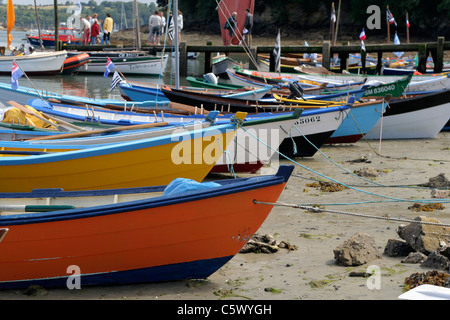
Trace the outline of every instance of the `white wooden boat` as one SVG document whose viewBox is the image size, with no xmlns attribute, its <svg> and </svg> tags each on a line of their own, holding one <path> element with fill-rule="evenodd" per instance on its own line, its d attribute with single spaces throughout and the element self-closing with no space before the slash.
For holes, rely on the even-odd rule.
<svg viewBox="0 0 450 320">
<path fill-rule="evenodd" d="M 421 92 L 434 91 L 450 89 L 450 78 L 447 74 L 447 76 L 436 76 L 432 78 L 419 81 L 410 82 L 405 91 L 406 93 L 411 92 Z"/>
<path fill-rule="evenodd" d="M 52 51 L 38 52 L 36 51 L 30 54 L 13 56 L 14 55 L 0 55 L 0 75 L 11 75 L 12 65 L 14 59 L 23 71 L 28 75 L 57 75 L 63 68 L 67 53 L 66 51 Z"/>
<path fill-rule="evenodd" d="M 277 114 L 269 113 L 254 115 L 248 115 L 243 123 L 243 128 L 238 128 L 234 141 L 230 144 L 222 156 L 217 161 L 211 172 L 255 172 L 271 159 L 282 142 L 289 134 L 294 123 L 298 122 L 302 112 L 301 108 L 291 112 Z M 116 125 L 125 124 L 140 124 L 166 121 L 173 125 L 178 125 L 178 127 L 173 127 L 172 130 L 180 130 L 180 125 L 187 126 L 193 123 L 205 122 L 205 116 L 201 115 L 195 116 L 186 116 L 160 115 L 139 114 L 131 112 L 115 112 L 107 111 L 102 113 L 100 109 L 96 116 L 109 125 L 114 117 Z M 114 142 L 118 139 L 140 139 L 148 134 L 155 134 L 151 132 L 133 132 L 134 135 L 124 134 L 91 138 L 65 140 L 34 140 L 32 144 L 61 145 L 59 144 L 82 145 L 97 143 L 109 143 Z M 52 104 L 52 109 L 46 112 L 67 121 L 73 121 L 78 117 L 89 116 L 86 109 L 61 105 Z M 216 123 L 229 123 L 230 115 L 214 117 Z M 31 104 L 37 110 L 45 112 L 46 108 L 39 107 Z M 69 112 L 78 116 L 72 116 L 66 113 Z M 336 116 L 338 112 L 332 114 Z M 208 118 L 212 117 L 208 113 Z M 109 116 L 110 121 L 106 121 Z"/>
<path fill-rule="evenodd" d="M 156 76 L 164 73 L 167 65 L 168 56 L 167 54 L 163 56 L 152 56 L 148 55 L 144 56 L 141 55 L 133 57 L 121 57 L 115 56 L 110 58 L 110 59 L 118 70 L 123 74 L 136 74 L 141 75 Z M 87 63 L 85 69 L 81 68 L 78 72 L 95 73 L 104 73 L 107 60 L 107 56 L 102 58 L 96 58 Z"/>
<path fill-rule="evenodd" d="M 426 94 L 408 98 L 397 99 L 393 99 L 389 102 L 389 106 L 383 115 L 369 132 L 364 136 L 368 139 L 414 139 L 435 138 L 444 126 L 450 117 L 450 90 L 446 90 L 438 92 Z"/>
<path fill-rule="evenodd" d="M 307 109 L 304 110 L 299 120 L 295 123 L 288 136 L 281 144 L 279 149 L 280 153 L 289 157 L 312 157 L 323 144 L 327 142 L 330 137 L 343 122 L 350 110 L 351 106 L 349 105 L 342 105 L 338 106 L 333 106 L 325 108 Z"/>
<path fill-rule="evenodd" d="M 212 58 L 212 72 L 216 75 L 222 75 L 226 74 L 226 70 L 229 68 L 239 67 L 240 68 L 245 68 L 244 64 L 238 62 L 226 55 L 218 55 Z"/>
</svg>

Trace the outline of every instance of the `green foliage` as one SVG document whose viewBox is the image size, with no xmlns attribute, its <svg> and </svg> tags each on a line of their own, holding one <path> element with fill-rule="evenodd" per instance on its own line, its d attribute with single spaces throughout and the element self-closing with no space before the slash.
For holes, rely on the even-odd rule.
<svg viewBox="0 0 450 320">
<path fill-rule="evenodd" d="M 406 12 L 408 11 L 412 31 L 420 28 L 426 32 L 444 30 L 449 27 L 447 22 L 450 15 L 450 0 L 398 0 L 394 1 L 388 0 L 349 0 L 341 2 L 341 11 L 346 17 L 346 23 L 353 25 L 358 28 L 365 25 L 366 21 L 369 16 L 366 12 L 369 5 L 376 5 L 380 7 L 381 13 L 382 28 L 386 28 L 385 17 L 387 4 L 389 6 L 400 28 L 404 28 Z M 300 23 L 296 19 L 297 13 L 312 14 L 320 11 L 329 14 L 333 1 L 337 11 L 339 0 L 320 0 L 316 1 L 306 0 L 255 0 L 255 16 L 257 17 L 265 12 L 265 17 L 269 17 L 270 21 L 264 21 L 264 23 L 272 23 L 282 28 L 286 26 L 294 27 Z M 178 2 L 179 8 L 183 13 L 185 24 L 189 26 L 189 22 L 213 22 L 218 20 L 218 14 L 216 8 L 219 0 L 184 0 Z M 108 11 L 116 23 L 121 23 L 122 3 L 125 11 L 124 17 L 128 20 L 128 27 L 132 26 L 133 16 L 133 1 L 124 2 L 114 1 L 104 1 L 98 4 L 95 0 L 85 0 L 81 3 L 83 8 L 82 15 L 98 13 L 100 19 L 104 19 Z M 33 2 L 31 0 L 29 5 L 15 5 L 16 20 L 15 28 L 36 28 L 36 19 Z M 148 24 L 148 19 L 152 12 L 157 9 L 168 10 L 169 0 L 156 0 L 156 5 L 152 2 L 149 6 L 138 1 L 139 21 L 140 25 Z M 42 28 L 54 28 L 54 17 L 53 6 L 38 6 L 39 18 Z M 75 4 L 76 0 L 67 0 L 64 5 L 58 5 L 59 22 L 64 22 L 70 14 L 66 12 L 68 5 Z M 4 26 L 6 22 L 6 2 L 0 0 L 0 18 Z"/>
</svg>

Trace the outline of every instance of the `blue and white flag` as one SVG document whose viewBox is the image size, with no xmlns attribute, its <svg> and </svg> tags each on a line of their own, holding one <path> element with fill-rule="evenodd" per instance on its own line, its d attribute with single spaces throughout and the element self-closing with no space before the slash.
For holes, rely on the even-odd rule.
<svg viewBox="0 0 450 320">
<path fill-rule="evenodd" d="M 280 31 L 278 31 L 278 34 L 276 40 L 275 46 L 273 52 L 273 53 L 275 60 L 275 71 L 277 72 L 281 72 L 281 64 L 280 66 L 281 60 L 281 52 L 280 35 Z"/>
<path fill-rule="evenodd" d="M 397 28 L 397 24 L 393 15 L 388 8 L 386 11 L 387 22 L 388 20 L 389 24 L 394 24 Z"/>
<path fill-rule="evenodd" d="M 18 79 L 24 75 L 22 70 L 21 69 L 13 59 L 12 71 L 11 76 L 11 87 L 13 90 L 17 90 L 18 86 Z"/>
<path fill-rule="evenodd" d="M 170 20 L 167 32 L 168 34 L 169 39 L 172 40 L 174 39 L 175 33 L 174 26 L 173 17 L 170 17 L 169 20 Z"/>
<path fill-rule="evenodd" d="M 109 74 L 113 69 L 114 71 L 115 66 L 113 62 L 111 61 L 109 57 L 107 59 L 105 72 L 104 73 L 104 77 L 107 78 Z"/>
<path fill-rule="evenodd" d="M 110 86 L 110 91 L 113 91 L 114 89 L 123 79 L 122 79 L 116 69 L 115 71 L 112 79 L 111 88 Z"/>
</svg>

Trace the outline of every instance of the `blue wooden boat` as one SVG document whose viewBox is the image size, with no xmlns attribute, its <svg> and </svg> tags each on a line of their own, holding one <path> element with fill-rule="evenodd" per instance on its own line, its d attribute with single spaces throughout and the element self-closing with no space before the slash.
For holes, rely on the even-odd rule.
<svg viewBox="0 0 450 320">
<path fill-rule="evenodd" d="M 147 86 L 142 86 L 123 82 L 119 84 L 119 87 L 123 98 L 130 101 L 156 101 L 168 103 L 170 101 L 158 86 L 153 87 Z M 225 97 L 241 99 L 245 99 L 258 100 L 265 96 L 272 87 L 272 86 L 267 85 L 253 90 L 247 90 L 243 89 L 239 90 L 210 89 L 188 88 L 184 87 L 183 89 L 192 91 L 203 92 Z"/>
<path fill-rule="evenodd" d="M 282 165 L 275 175 L 215 181 L 200 183 L 185 179 L 176 179 L 167 186 L 85 191 L 64 191 L 60 189 L 46 189 L 23 193 L 0 193 L 0 282 L 0 289 L 26 288 L 32 285 L 47 287 L 81 288 L 94 285 L 113 285 L 207 278 L 234 257 L 260 227 L 274 206 L 255 203 L 255 200 L 268 203 L 276 203 L 293 170 L 293 166 Z"/>
<path fill-rule="evenodd" d="M 23 86 L 18 86 L 17 90 L 12 90 L 10 84 L 0 83 L 0 102 L 5 103 L 10 100 L 16 101 L 21 104 L 26 104 L 29 99 L 36 98 L 41 98 L 46 100 L 53 99 L 64 101 L 68 103 L 76 103 L 82 105 L 86 104 L 96 106 L 108 106 L 110 105 L 120 107 L 125 109 L 135 108 L 166 108 L 169 102 L 150 100 L 152 101 L 140 101 L 130 102 L 125 100 L 105 99 L 100 99 L 77 96 L 69 95 L 63 95 L 45 90 L 36 90 L 36 89 Z"/>
<path fill-rule="evenodd" d="M 341 124 L 325 143 L 353 143 L 359 140 L 372 129 L 385 111 L 387 106 L 387 102 L 385 102 L 384 98 L 375 101 L 360 103 L 354 103 L 347 116 Z"/>
</svg>

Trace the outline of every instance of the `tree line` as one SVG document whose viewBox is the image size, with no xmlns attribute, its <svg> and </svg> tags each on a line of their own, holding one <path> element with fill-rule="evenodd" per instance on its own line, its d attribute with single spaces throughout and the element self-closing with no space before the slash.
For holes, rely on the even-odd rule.
<svg viewBox="0 0 450 320">
<path fill-rule="evenodd" d="M 357 26 L 364 26 L 369 15 L 366 11 L 370 5 L 380 6 L 382 19 L 385 17 L 385 9 L 388 4 L 400 28 L 405 24 L 405 16 L 408 11 L 412 31 L 427 33 L 446 33 L 450 28 L 450 0 L 430 0 L 426 1 L 410 0 L 383 1 L 371 0 L 341 0 L 341 14 L 342 25 Z M 329 24 L 331 5 L 333 1 L 337 10 L 339 0 L 287 0 L 283 1 L 275 0 L 255 0 L 255 24 L 271 25 L 277 28 L 297 28 L 325 26 Z M 185 27 L 189 28 L 189 25 L 203 25 L 216 23 L 218 19 L 217 7 L 219 0 L 178 0 L 178 7 L 183 13 Z M 124 25 L 125 19 L 129 28 L 133 27 L 133 6 L 134 2 L 104 1 L 98 4 L 93 0 L 85 2 L 81 1 L 82 9 L 82 15 L 97 13 L 102 20 L 109 11 L 115 23 Z M 36 17 L 34 5 L 14 5 L 16 17 L 15 28 L 27 29 L 36 27 Z M 138 2 L 139 20 L 140 25 L 147 25 L 149 16 L 157 9 L 168 10 L 169 0 L 156 0 L 156 6 L 153 2 L 149 5 Z M 53 6 L 38 6 L 38 12 L 41 28 L 54 28 L 54 15 Z M 58 5 L 59 22 L 64 22 L 72 14 L 67 12 L 68 7 L 75 4 L 75 1 L 68 1 L 63 5 Z M 0 22 L 6 27 L 6 1 L 0 0 Z M 301 19 L 301 17 L 311 17 L 319 15 L 319 19 Z"/>
<path fill-rule="evenodd" d="M 93 13 L 98 13 L 100 21 L 106 18 L 106 13 L 110 13 L 115 25 L 120 28 L 121 21 L 124 29 L 127 24 L 128 28 L 133 28 L 134 18 L 134 2 L 104 1 L 98 4 L 93 0 L 87 2 L 80 2 L 82 7 L 81 15 L 85 17 L 88 13 L 91 17 Z M 29 5 L 14 5 L 15 19 L 14 30 L 23 29 L 37 29 L 37 19 L 34 4 Z M 55 18 L 53 5 L 48 6 L 38 5 L 37 7 L 39 22 L 42 29 L 54 29 L 54 24 Z M 149 16 L 156 10 L 156 6 L 153 2 L 149 5 L 138 2 L 139 21 L 140 25 L 148 24 Z M 64 5 L 58 4 L 58 18 L 60 22 L 66 22 L 69 17 L 73 14 L 73 10 L 67 9 L 74 6 L 75 2 L 67 1 Z M 6 1 L 0 1 L 0 21 L 3 27 L 6 27 L 6 21 L 7 17 L 6 8 Z"/>
<path fill-rule="evenodd" d="M 320 15 L 319 19 L 312 21 L 308 27 L 317 27 L 317 23 L 322 26 L 330 24 L 331 5 L 333 1 L 337 12 L 338 4 L 341 3 L 341 23 L 353 26 L 364 26 L 369 15 L 366 11 L 369 6 L 377 5 L 381 10 L 382 29 L 386 29 L 386 9 L 388 5 L 395 18 L 399 28 L 405 26 L 406 12 L 408 12 L 411 30 L 428 34 L 435 32 L 447 32 L 450 27 L 450 0 L 430 0 L 426 1 L 414 0 L 391 0 L 387 1 L 371 0 L 318 0 L 314 1 L 308 0 L 255 0 L 255 23 L 274 25 L 278 28 L 290 27 L 294 29 L 305 26 L 304 22 L 300 21 L 299 17 L 310 17 L 314 15 Z M 217 21 L 217 6 L 220 0 L 180 0 L 178 5 L 183 14 L 185 22 L 194 21 L 201 21 L 210 22 Z M 168 7 L 168 0 L 156 0 L 158 7 L 164 8 Z M 270 14 L 261 15 L 265 12 Z"/>
</svg>

